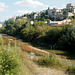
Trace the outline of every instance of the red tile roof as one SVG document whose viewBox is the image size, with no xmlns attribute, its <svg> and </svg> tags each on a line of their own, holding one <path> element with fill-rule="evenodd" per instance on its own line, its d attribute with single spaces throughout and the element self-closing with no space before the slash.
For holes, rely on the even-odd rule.
<svg viewBox="0 0 75 75">
<path fill-rule="evenodd" d="M 59 27 L 59 26 L 66 26 L 62 24 L 58 24 L 58 25 L 52 25 L 51 27 Z M 67 25 L 67 24 L 66 24 Z"/>
</svg>

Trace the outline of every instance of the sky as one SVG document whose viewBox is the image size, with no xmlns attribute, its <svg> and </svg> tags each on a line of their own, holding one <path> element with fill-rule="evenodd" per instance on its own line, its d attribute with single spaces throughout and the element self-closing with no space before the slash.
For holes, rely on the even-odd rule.
<svg viewBox="0 0 75 75">
<path fill-rule="evenodd" d="M 61 8 L 65 8 L 66 6 L 66 4 L 70 3 L 75 4 L 75 0 L 0 0 L 0 22 L 1 22 L 13 17 L 15 14 L 15 16 L 19 16 L 24 14 L 33 12 L 38 11 L 44 10 L 48 8 L 48 7 L 53 8 L 54 7 Z"/>
</svg>

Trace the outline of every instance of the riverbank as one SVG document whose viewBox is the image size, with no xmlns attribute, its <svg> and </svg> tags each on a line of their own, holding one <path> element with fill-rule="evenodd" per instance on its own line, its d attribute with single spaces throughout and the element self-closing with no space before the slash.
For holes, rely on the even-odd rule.
<svg viewBox="0 0 75 75">
<path fill-rule="evenodd" d="M 40 66 L 36 64 L 31 60 L 29 60 L 31 59 L 27 57 L 31 54 L 29 53 L 26 51 L 25 51 L 21 48 L 22 49 L 21 52 L 21 56 L 23 60 L 24 64 L 25 63 L 23 71 L 24 72 L 25 70 L 26 72 L 25 75 L 51 75 L 49 74 L 54 75 L 61 75 L 59 74 L 64 75 L 66 75 L 64 71 L 60 70 L 57 70 L 53 68 L 52 69 L 50 68 Z M 21 41 L 22 40 L 18 40 L 15 38 L 10 36 L 6 36 L 2 38 L 6 41 L 4 42 L 7 43 L 10 41 L 10 42 L 12 46 L 16 43 L 16 45 L 22 47 L 22 45 L 25 45 L 31 47 L 30 45 L 26 43 Z M 38 57 L 37 54 L 36 56 Z M 33 46 L 32 48 L 34 48 Z M 33 66 L 33 70 L 32 68 Z M 15 43 L 15 41 L 16 41 L 16 42 Z M 37 48 L 36 49 L 37 51 Z M 46 51 L 45 50 L 45 52 L 46 52 Z M 38 53 L 38 55 L 39 55 L 39 54 Z M 28 71 L 26 71 L 26 70 L 27 70 Z"/>
</svg>

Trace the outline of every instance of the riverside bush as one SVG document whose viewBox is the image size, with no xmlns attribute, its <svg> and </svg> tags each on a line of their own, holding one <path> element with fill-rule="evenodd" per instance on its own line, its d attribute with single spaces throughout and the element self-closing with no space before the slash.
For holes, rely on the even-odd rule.
<svg viewBox="0 0 75 75">
<path fill-rule="evenodd" d="M 11 47 L 10 44 L 10 43 L 7 45 L 0 45 L 0 75 L 20 75 L 20 70 L 22 67 L 21 68 L 22 64 L 21 66 L 21 60 L 19 54 L 17 54 L 17 50 L 20 50 L 20 48 L 13 46 L 15 47 Z M 3 40 L 3 39 L 2 38 L 2 40 Z"/>
<path fill-rule="evenodd" d="M 0 33 L 0 45 L 4 44 L 4 40 L 2 39 L 2 35 Z"/>
<path fill-rule="evenodd" d="M 75 65 L 70 65 L 67 70 L 68 74 L 71 75 L 75 75 Z"/>
<path fill-rule="evenodd" d="M 45 56 L 37 61 L 40 65 L 50 66 L 53 67 L 57 67 L 55 68 L 60 67 L 63 65 L 61 63 L 55 55 L 48 55 L 50 56 Z"/>
</svg>

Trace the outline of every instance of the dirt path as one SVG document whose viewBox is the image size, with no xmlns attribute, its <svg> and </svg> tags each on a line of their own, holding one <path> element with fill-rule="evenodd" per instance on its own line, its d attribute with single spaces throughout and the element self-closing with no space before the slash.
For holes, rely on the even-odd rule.
<svg viewBox="0 0 75 75">
<path fill-rule="evenodd" d="M 44 67 L 40 67 L 31 61 L 28 61 L 27 63 L 30 70 L 31 68 L 31 72 L 32 71 L 34 75 L 66 75 L 63 71 L 55 70 L 57 69 L 52 69 Z M 30 64 L 32 65 L 29 65 Z"/>
<path fill-rule="evenodd" d="M 12 42 L 14 45 L 16 39 L 16 44 L 21 47 L 21 49 L 26 51 L 29 52 L 33 52 L 37 54 L 37 53 L 40 54 L 49 54 L 49 52 L 47 52 L 47 51 L 36 48 L 28 44 L 29 43 L 22 42 L 22 40 L 17 40 L 16 38 L 9 36 L 5 36 L 3 37 L 7 43 L 8 41 Z"/>
<path fill-rule="evenodd" d="M 30 46 L 28 47 L 32 48 L 37 51 L 48 54 L 50 53 L 44 50 L 42 50 L 32 46 Z"/>
<path fill-rule="evenodd" d="M 26 75 L 66 75 L 64 71 L 62 71 L 58 70 L 45 67 L 40 66 L 36 64 L 32 61 L 25 58 L 25 54 L 26 53 L 22 52 L 22 57 L 24 61 L 25 59 L 25 68 L 24 66 L 25 70 L 24 68 L 25 71 L 27 66 L 28 72 L 27 71 Z"/>
</svg>

